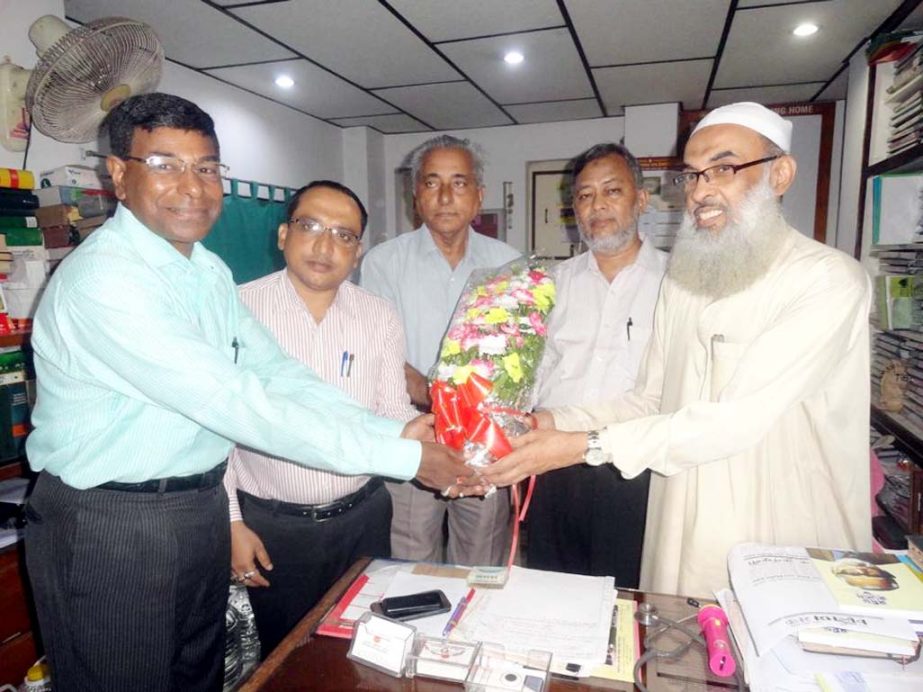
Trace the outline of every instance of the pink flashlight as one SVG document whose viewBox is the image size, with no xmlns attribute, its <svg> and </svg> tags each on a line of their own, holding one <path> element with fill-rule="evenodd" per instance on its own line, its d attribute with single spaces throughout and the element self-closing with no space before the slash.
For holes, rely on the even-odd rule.
<svg viewBox="0 0 923 692">
<path fill-rule="evenodd" d="M 700 609 L 697 620 L 705 637 L 709 668 L 716 676 L 731 677 L 736 671 L 736 665 L 728 636 L 728 620 L 724 611 L 716 605 L 707 605 Z"/>
</svg>

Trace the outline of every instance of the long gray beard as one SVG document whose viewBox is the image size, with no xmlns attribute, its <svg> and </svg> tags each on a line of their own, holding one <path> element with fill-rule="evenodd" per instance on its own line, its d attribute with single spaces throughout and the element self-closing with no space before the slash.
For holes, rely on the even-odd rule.
<svg viewBox="0 0 923 692">
<path fill-rule="evenodd" d="M 667 272 L 669 277 L 690 292 L 715 299 L 722 298 L 741 292 L 764 276 L 780 251 L 786 236 L 780 201 L 773 192 L 768 181 L 764 180 L 751 191 L 738 207 L 737 218 L 729 221 L 723 230 L 715 233 L 705 230 L 697 230 L 694 217 L 687 211 L 676 237 Z"/>
<path fill-rule="evenodd" d="M 633 239 L 637 232 L 637 218 L 634 223 L 610 235 L 593 238 L 589 237 L 584 231 L 578 224 L 579 236 L 590 252 L 605 254 L 614 254 L 620 251 L 628 245 Z"/>
</svg>

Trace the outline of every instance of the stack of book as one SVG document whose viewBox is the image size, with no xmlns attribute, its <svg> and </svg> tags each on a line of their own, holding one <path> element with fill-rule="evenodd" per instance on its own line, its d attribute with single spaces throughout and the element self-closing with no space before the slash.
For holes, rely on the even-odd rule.
<svg viewBox="0 0 923 692">
<path fill-rule="evenodd" d="M 35 177 L 31 171 L 6 168 L 0 168 L 0 239 L 0 280 L 4 292 L 0 294 L 0 333 L 6 333 L 19 326 L 15 319 L 11 319 L 9 300 L 9 279 L 15 272 L 15 260 L 16 248 L 25 243 L 41 242 L 41 234 L 37 227 L 36 211 L 40 203 L 33 191 Z M 13 310 L 12 318 L 18 317 Z"/>
<path fill-rule="evenodd" d="M 731 629 L 743 659 L 744 674 L 753 689 L 838 690 L 845 679 L 854 683 L 854 690 L 910 690 L 923 688 L 923 662 L 920 658 L 920 634 L 923 629 L 923 583 L 909 566 L 894 555 L 840 550 L 752 544 L 735 545 L 727 557 L 732 589 L 716 593 L 719 601 L 728 613 Z"/>
<path fill-rule="evenodd" d="M 891 107 L 892 114 L 889 123 L 888 151 L 889 155 L 897 154 L 920 143 L 923 133 L 923 49 L 923 43 L 917 43 L 914 49 L 907 55 L 895 64 L 894 82 L 887 90 L 888 94 L 887 102 Z"/>
</svg>

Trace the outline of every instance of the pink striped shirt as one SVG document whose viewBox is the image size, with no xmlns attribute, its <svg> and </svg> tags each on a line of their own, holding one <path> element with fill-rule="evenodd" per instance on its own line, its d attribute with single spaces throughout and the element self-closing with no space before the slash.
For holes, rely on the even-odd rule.
<svg viewBox="0 0 923 692">
<path fill-rule="evenodd" d="M 318 325 L 297 293 L 286 272 L 282 270 L 241 286 L 239 290 L 241 301 L 275 337 L 284 351 L 313 369 L 324 381 L 339 387 L 360 403 L 379 415 L 404 421 L 417 415 L 407 394 L 404 371 L 404 334 L 396 311 L 391 303 L 347 281 L 341 285 L 323 320 Z M 231 521 L 241 519 L 236 493 L 236 488 L 258 497 L 302 504 L 318 504 L 330 502 L 356 491 L 367 482 L 369 476 L 348 476 L 306 468 L 285 460 L 238 447 L 231 452 L 225 483 L 230 503 Z"/>
</svg>

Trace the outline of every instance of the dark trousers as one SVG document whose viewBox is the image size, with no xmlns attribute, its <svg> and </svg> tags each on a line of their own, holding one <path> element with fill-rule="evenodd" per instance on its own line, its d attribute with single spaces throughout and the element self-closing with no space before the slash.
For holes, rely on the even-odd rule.
<svg viewBox="0 0 923 692">
<path fill-rule="evenodd" d="M 646 516 L 650 474 L 646 472 L 631 480 L 626 480 L 610 465 L 595 467 L 579 464 L 567 468 L 555 470 L 538 477 L 528 516 L 527 566 L 532 568 L 596 576 L 614 576 L 619 587 L 637 588 Z"/>
<path fill-rule="evenodd" d="M 390 557 L 391 500 L 387 490 L 382 485 L 362 502 L 344 514 L 322 521 L 282 513 L 247 501 L 248 495 L 238 491 L 244 523 L 261 538 L 273 564 L 273 571 L 262 571 L 271 586 L 248 588 L 260 638 L 261 652 L 264 658 L 273 650 L 297 623 L 321 598 L 339 577 L 360 557 Z"/>
<path fill-rule="evenodd" d="M 230 557 L 229 521 L 226 496 L 222 483 L 211 489 L 166 493 L 133 493 L 98 489 L 76 490 L 44 471 L 39 477 L 26 509 L 25 549 L 27 567 L 34 595 L 42 640 L 50 663 L 55 691 L 115 692 L 214 691 L 222 689 L 225 621 Z"/>
</svg>

